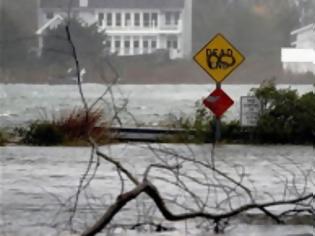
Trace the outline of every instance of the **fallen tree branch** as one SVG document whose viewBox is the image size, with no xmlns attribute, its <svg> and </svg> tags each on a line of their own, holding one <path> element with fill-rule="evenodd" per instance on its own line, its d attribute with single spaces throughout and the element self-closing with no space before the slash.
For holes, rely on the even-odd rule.
<svg viewBox="0 0 315 236">
<path fill-rule="evenodd" d="M 217 223 L 223 219 L 227 219 L 240 214 L 243 212 L 253 209 L 259 209 L 264 211 L 266 215 L 270 217 L 278 223 L 283 223 L 275 215 L 266 210 L 267 207 L 282 205 L 286 205 L 295 204 L 304 201 L 313 197 L 313 195 L 311 194 L 299 198 L 288 200 L 276 201 L 260 204 L 256 204 L 256 203 L 244 205 L 236 209 L 226 213 L 218 214 L 214 214 L 206 212 L 195 212 L 179 214 L 175 214 L 170 211 L 166 205 L 157 188 L 152 184 L 148 181 L 144 180 L 141 184 L 137 185 L 134 189 L 118 196 L 115 203 L 112 204 L 101 218 L 91 227 L 86 230 L 81 236 L 92 236 L 102 231 L 110 222 L 114 217 L 128 202 L 133 200 L 142 193 L 146 193 L 155 203 L 155 204 L 164 218 L 170 221 L 178 221 L 191 219 L 198 218 L 202 218 L 212 220 Z"/>
<path fill-rule="evenodd" d="M 116 214 L 130 201 L 134 199 L 140 194 L 145 191 L 146 187 L 147 189 L 147 184 L 143 183 L 141 184 L 140 184 L 132 190 L 118 196 L 115 203 L 111 205 L 103 216 L 91 227 L 85 231 L 82 235 L 83 236 L 91 236 L 102 231 L 111 221 Z"/>
</svg>

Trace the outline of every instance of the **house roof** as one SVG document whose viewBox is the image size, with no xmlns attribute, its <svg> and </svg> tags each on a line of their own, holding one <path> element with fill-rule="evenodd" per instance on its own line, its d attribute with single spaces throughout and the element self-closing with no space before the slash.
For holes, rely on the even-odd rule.
<svg viewBox="0 0 315 236">
<path fill-rule="evenodd" d="M 315 24 L 310 24 L 305 26 L 295 30 L 291 32 L 291 35 L 294 35 L 302 33 L 306 31 L 314 31 L 315 34 Z"/>
<path fill-rule="evenodd" d="M 180 8 L 184 8 L 184 0 L 88 0 L 88 4 L 87 8 L 108 8 L 113 9 L 117 8 L 132 9 L 145 9 L 150 8 L 159 9 Z M 64 9 L 68 7 L 70 0 L 41 0 L 40 5 L 41 8 L 62 8 Z M 72 0 L 72 8 L 85 8 L 87 7 L 79 7 L 79 0 Z"/>
<path fill-rule="evenodd" d="M 47 22 L 41 27 L 38 30 L 37 28 L 36 35 L 42 35 L 44 31 L 50 27 L 51 25 L 57 21 L 62 21 L 64 20 L 63 17 L 62 17 L 59 15 L 55 15 L 54 17 Z"/>
</svg>

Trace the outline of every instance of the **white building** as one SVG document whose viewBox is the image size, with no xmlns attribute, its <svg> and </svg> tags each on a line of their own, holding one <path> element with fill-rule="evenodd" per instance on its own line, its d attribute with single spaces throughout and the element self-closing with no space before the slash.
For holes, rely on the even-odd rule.
<svg viewBox="0 0 315 236">
<path fill-rule="evenodd" d="M 116 53 L 121 56 L 128 55 L 135 55 L 148 54 L 160 49 L 168 49 L 171 59 L 178 58 L 191 57 L 192 25 L 192 0 L 72 0 L 71 14 L 86 23 L 89 24 L 97 23 L 100 29 L 107 33 L 108 39 L 106 44 L 110 53 Z M 67 16 L 69 0 L 41 0 L 39 4 L 38 13 L 38 27 L 37 34 L 42 36 L 47 28 L 56 27 L 60 22 L 62 18 Z"/>
<path fill-rule="evenodd" d="M 315 52 L 315 24 L 310 24 L 298 29 L 291 32 L 291 36 L 295 37 L 295 41 L 291 45 L 294 47 L 290 48 L 282 48 L 282 54 L 295 54 L 294 49 L 304 49 L 305 52 Z M 307 55 L 303 56 L 303 55 L 299 56 L 300 53 L 296 53 L 296 62 L 286 62 L 284 58 L 282 58 L 283 66 L 284 70 L 289 71 L 295 73 L 302 73 L 311 72 L 315 74 L 315 58 L 313 58 L 312 54 Z M 300 50 L 301 53 L 304 50 Z"/>
</svg>

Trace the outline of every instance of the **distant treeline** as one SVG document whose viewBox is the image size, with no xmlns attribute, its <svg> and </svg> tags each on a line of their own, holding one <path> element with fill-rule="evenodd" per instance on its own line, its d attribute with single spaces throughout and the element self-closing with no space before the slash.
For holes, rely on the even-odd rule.
<svg viewBox="0 0 315 236">
<path fill-rule="evenodd" d="M 224 34 L 243 52 L 248 56 L 260 55 L 274 51 L 279 51 L 281 47 L 289 46 L 291 41 L 290 34 L 291 31 L 301 26 L 315 21 L 315 0 L 302 1 L 288 0 L 266 0 L 262 1 L 254 0 L 232 0 L 228 1 L 216 0 L 195 0 L 193 6 L 193 48 L 197 50 L 214 35 L 219 32 Z"/>
</svg>

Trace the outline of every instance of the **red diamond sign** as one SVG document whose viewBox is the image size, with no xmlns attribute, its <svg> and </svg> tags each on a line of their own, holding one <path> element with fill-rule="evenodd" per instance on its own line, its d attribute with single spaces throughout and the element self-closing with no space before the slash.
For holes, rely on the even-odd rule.
<svg viewBox="0 0 315 236">
<path fill-rule="evenodd" d="M 205 99 L 203 100 L 203 104 L 208 108 L 214 113 L 216 117 L 220 117 L 228 108 L 234 104 L 234 102 L 222 89 L 218 88 L 217 88 Z"/>
</svg>

